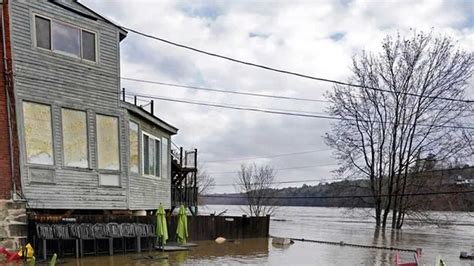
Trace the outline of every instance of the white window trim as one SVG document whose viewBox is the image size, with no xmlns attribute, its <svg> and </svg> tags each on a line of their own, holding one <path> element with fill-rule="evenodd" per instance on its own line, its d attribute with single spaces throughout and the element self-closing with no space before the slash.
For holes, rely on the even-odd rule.
<svg viewBox="0 0 474 266">
<path fill-rule="evenodd" d="M 161 138 L 155 136 L 151 134 L 144 131 L 142 131 L 141 138 L 141 150 L 140 154 L 141 158 L 141 172 L 142 176 L 150 178 L 162 180 L 162 170 L 161 161 L 162 157 L 161 144 Z M 144 155 L 144 135 L 148 136 L 150 140 L 151 139 L 155 140 L 159 142 L 159 157 L 160 155 L 159 162 L 160 171 L 159 175 L 146 175 L 144 171 L 145 158 Z M 156 165 L 156 160 L 155 163 Z"/>
<path fill-rule="evenodd" d="M 35 13 L 33 13 L 33 23 L 32 28 L 33 36 L 33 40 L 35 48 L 37 48 L 41 50 L 63 55 L 81 60 L 86 62 L 93 63 L 98 63 L 98 36 L 97 32 L 92 30 L 71 24 L 62 20 L 54 19 L 53 18 Z M 78 57 L 77 55 L 57 50 L 54 49 L 53 44 L 53 32 L 52 28 L 53 26 L 53 22 L 60 23 L 80 30 L 80 41 L 79 39 L 80 45 L 80 56 Z M 50 21 L 50 49 L 42 48 L 37 45 L 36 30 L 36 17 L 40 17 L 46 19 Z M 83 58 L 82 35 L 83 31 L 86 31 L 90 33 L 94 34 L 95 38 L 94 37 L 95 43 L 95 60 L 93 61 Z"/>
</svg>

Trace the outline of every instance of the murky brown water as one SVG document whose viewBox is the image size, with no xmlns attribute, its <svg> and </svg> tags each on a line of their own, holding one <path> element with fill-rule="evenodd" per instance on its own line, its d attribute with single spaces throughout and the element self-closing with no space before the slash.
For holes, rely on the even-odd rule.
<svg viewBox="0 0 474 266">
<path fill-rule="evenodd" d="M 376 233 L 373 226 L 371 218 L 358 216 L 349 217 L 343 208 L 287 207 L 282 207 L 273 215 L 271 223 L 271 235 L 331 241 L 343 241 L 347 243 L 353 243 L 369 245 L 392 246 L 409 249 L 423 248 L 423 264 L 428 265 L 434 265 L 436 256 L 440 255 L 446 260 L 448 265 L 474 265 L 474 261 L 463 261 L 458 258 L 460 251 L 474 252 L 474 214 L 458 213 L 435 213 L 439 216 L 448 215 L 456 225 L 446 228 L 440 228 L 433 226 L 407 226 L 402 230 L 393 233 L 389 230 Z M 79 259 L 67 258 L 61 261 L 61 265 L 165 265 L 198 264 L 202 265 L 217 264 L 235 264 L 300 265 L 392 265 L 393 259 L 393 252 L 383 250 L 356 248 L 352 247 L 300 242 L 285 248 L 272 245 L 268 239 L 249 239 L 225 243 L 220 245 L 212 241 L 197 241 L 198 246 L 183 252 L 173 252 L 129 253 L 125 255 L 104 256 L 96 257 L 92 256 Z M 200 209 L 205 213 L 219 212 L 228 208 L 227 215 L 241 215 L 242 211 L 239 206 L 219 206 L 215 205 Z M 403 259 L 407 260 L 412 258 L 411 253 L 401 253 Z M 160 256 L 167 256 L 167 259 L 159 259 Z M 144 256 L 151 256 L 151 259 Z"/>
</svg>

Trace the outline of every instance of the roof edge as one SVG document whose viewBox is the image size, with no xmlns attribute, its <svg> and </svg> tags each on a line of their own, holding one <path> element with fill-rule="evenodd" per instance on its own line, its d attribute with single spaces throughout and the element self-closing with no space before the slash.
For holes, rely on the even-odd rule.
<svg viewBox="0 0 474 266">
<path fill-rule="evenodd" d="M 113 25 L 119 29 L 120 37 L 120 41 L 121 41 L 127 36 L 128 32 L 121 26 L 117 23 L 113 21 L 98 13 L 92 9 L 83 4 L 77 0 L 74 0 L 75 3 L 81 6 L 89 11 L 93 13 L 105 21 Z"/>
<path fill-rule="evenodd" d="M 161 119 L 149 113 L 143 109 L 137 106 L 127 102 L 121 101 L 121 107 L 153 123 L 168 132 L 172 135 L 176 135 L 179 129 L 175 127 Z"/>
</svg>

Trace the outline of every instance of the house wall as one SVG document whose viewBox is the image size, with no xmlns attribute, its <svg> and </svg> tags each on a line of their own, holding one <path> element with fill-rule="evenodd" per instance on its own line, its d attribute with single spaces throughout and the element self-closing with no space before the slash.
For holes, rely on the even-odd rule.
<svg viewBox="0 0 474 266">
<path fill-rule="evenodd" d="M 139 169 L 140 175 L 130 173 L 130 209 L 141 210 L 145 209 L 149 210 L 156 209 L 161 202 L 166 209 L 171 207 L 171 147 L 171 135 L 148 121 L 132 113 L 129 113 L 129 121 L 133 121 L 139 125 L 139 157 L 140 165 Z M 168 150 L 166 155 L 168 158 L 168 176 L 163 176 L 160 178 L 143 177 L 141 168 L 142 158 L 141 150 L 142 144 L 142 133 L 143 131 L 159 138 L 168 138 Z"/>
<path fill-rule="evenodd" d="M 17 118 L 19 129 L 21 177 L 24 195 L 31 208 L 52 209 L 128 209 L 127 186 L 127 142 L 125 110 L 119 107 L 119 29 L 99 18 L 95 21 L 58 6 L 48 1 L 12 1 L 10 5 L 12 49 Z M 97 63 L 86 62 L 79 59 L 45 50 L 35 47 L 33 14 L 41 15 L 90 30 L 97 33 Z M 22 107 L 24 100 L 52 105 L 52 118 L 54 146 L 54 167 L 30 165 L 26 162 Z M 99 185 L 99 175 L 102 171 L 97 168 L 95 114 L 103 114 L 118 117 L 119 121 L 120 163 L 120 187 L 107 187 Z M 65 167 L 63 160 L 61 114 L 62 107 L 87 111 L 89 162 L 89 168 L 78 169 Z M 31 173 L 53 175 L 52 182 L 40 183 L 31 180 Z M 66 1 L 73 8 L 76 4 Z"/>
</svg>

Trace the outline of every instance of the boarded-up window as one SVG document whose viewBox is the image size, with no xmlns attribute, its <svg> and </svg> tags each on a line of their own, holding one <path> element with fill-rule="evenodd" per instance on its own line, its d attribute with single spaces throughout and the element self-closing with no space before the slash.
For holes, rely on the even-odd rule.
<svg viewBox="0 0 474 266">
<path fill-rule="evenodd" d="M 23 112 L 24 120 L 25 138 L 27 162 L 33 164 L 52 165 L 54 164 L 53 145 L 52 131 L 51 108 L 49 105 L 40 104 L 29 102 L 23 102 Z"/>
<path fill-rule="evenodd" d="M 130 159 L 129 163 L 130 167 L 130 172 L 134 173 L 138 173 L 139 169 L 139 141 L 138 124 L 135 123 L 130 121 L 129 126 L 129 131 Z"/>
<path fill-rule="evenodd" d="M 36 45 L 39 47 L 47 49 L 51 49 L 51 21 L 48 19 L 37 16 L 35 16 L 36 41 Z"/>
<path fill-rule="evenodd" d="M 64 162 L 65 166 L 76 167 L 81 167 L 85 168 L 89 167 L 88 152 L 87 124 L 86 119 L 86 113 L 82 111 L 73 110 L 69 109 L 62 109 L 62 118 L 63 140 Z"/>
<path fill-rule="evenodd" d="M 166 138 L 162 138 L 162 158 L 161 162 L 162 168 L 162 177 L 167 178 L 168 178 L 169 173 L 168 158 L 169 154 L 168 149 L 168 139 Z"/>
<path fill-rule="evenodd" d="M 143 166 L 143 175 L 154 176 L 159 177 L 161 173 L 160 171 L 161 167 L 160 155 L 161 149 L 160 140 L 157 138 L 148 134 L 144 133 L 143 136 L 143 150 L 142 154 Z"/>
<path fill-rule="evenodd" d="M 106 170 L 120 170 L 119 153 L 119 147 L 118 124 L 118 118 L 116 117 L 101 115 L 96 115 L 97 144 L 98 162 L 98 168 Z"/>
</svg>

